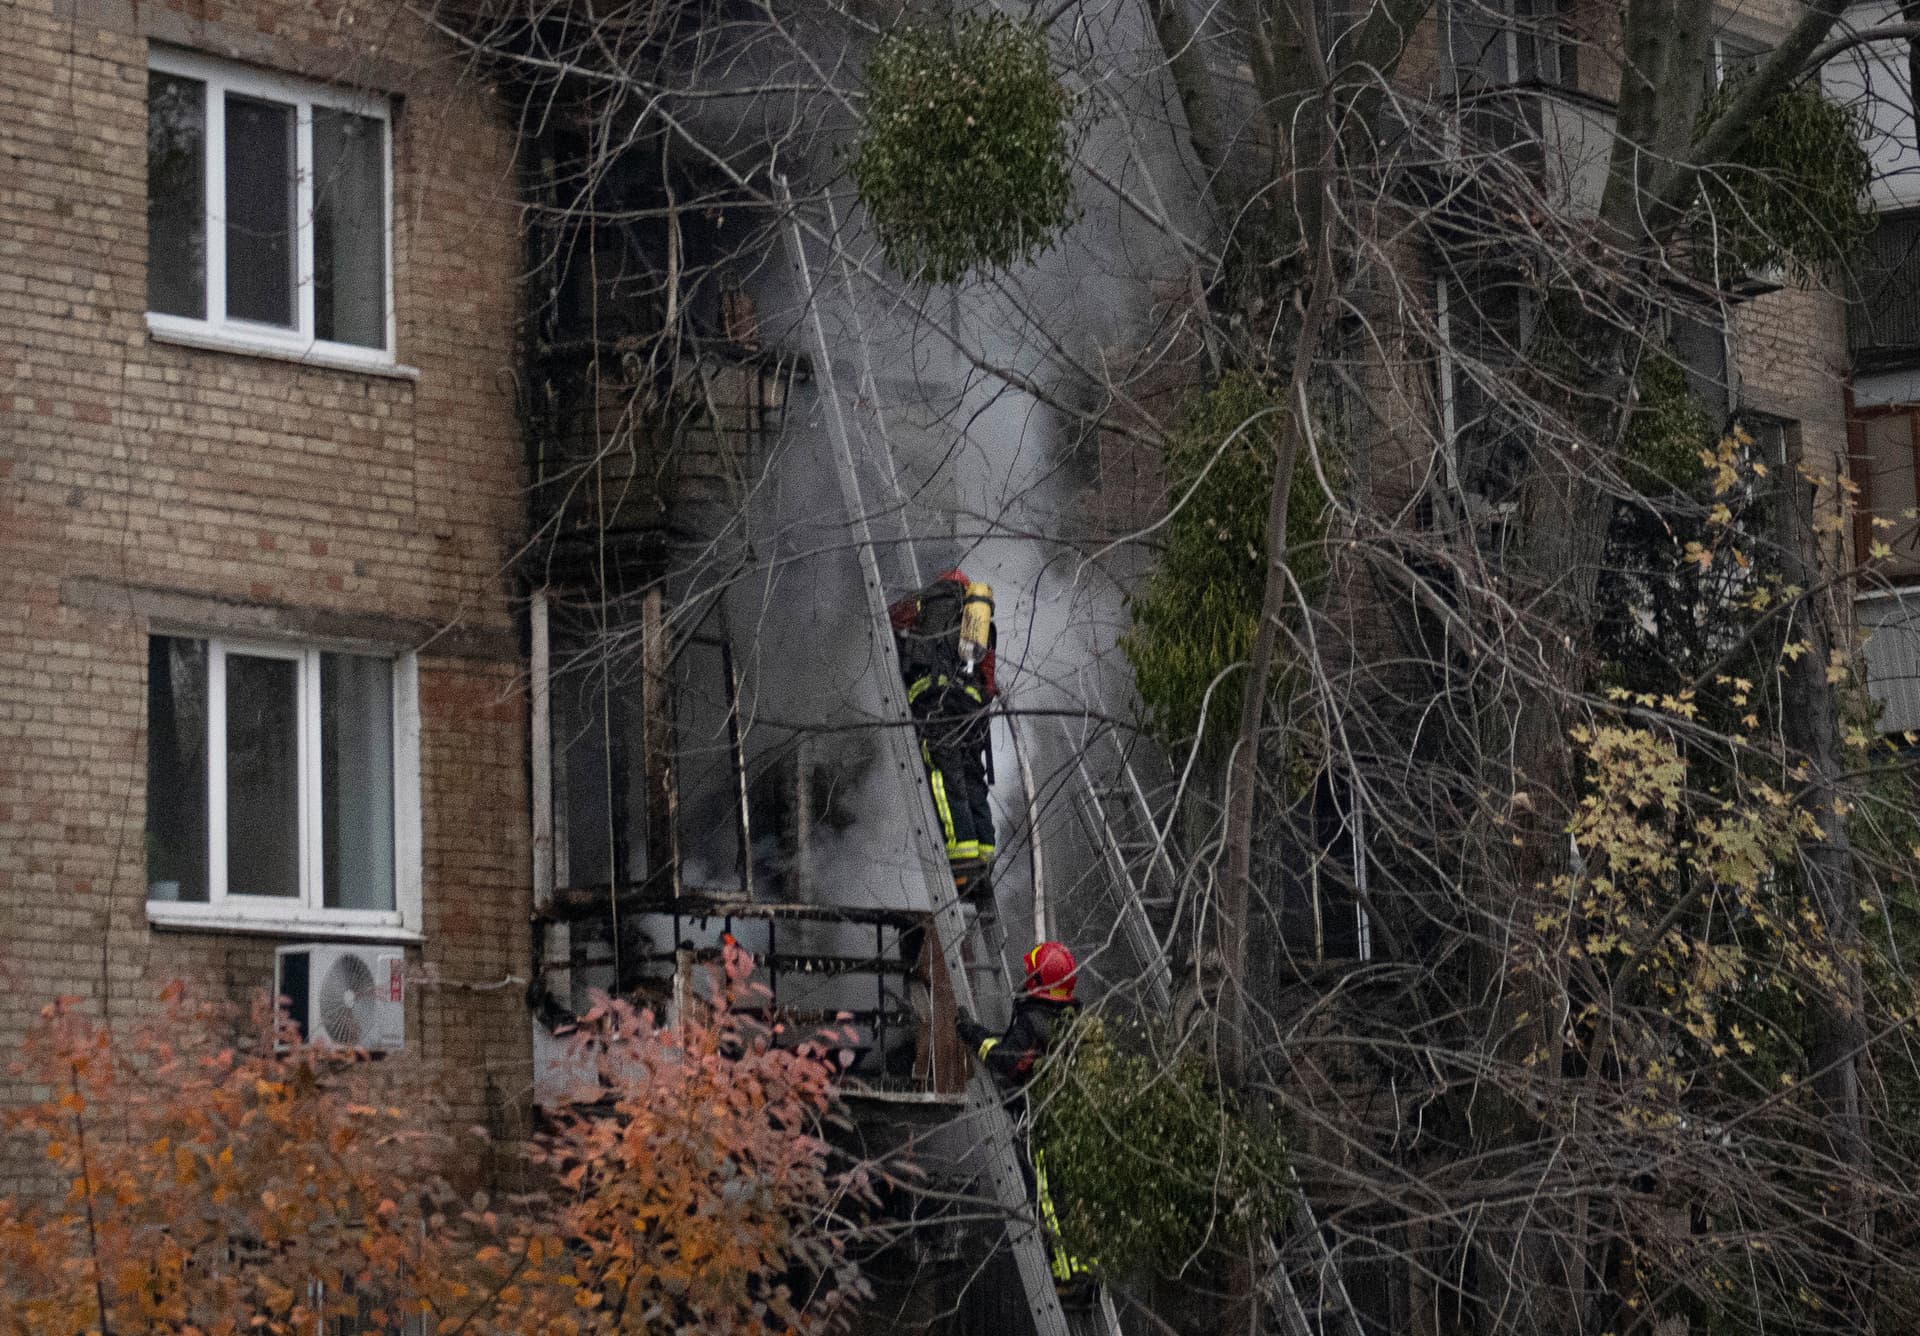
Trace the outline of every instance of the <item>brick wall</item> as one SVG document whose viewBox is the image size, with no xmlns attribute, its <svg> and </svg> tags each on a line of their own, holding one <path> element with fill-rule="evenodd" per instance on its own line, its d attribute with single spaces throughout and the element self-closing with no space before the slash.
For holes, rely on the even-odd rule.
<svg viewBox="0 0 1920 1336">
<path fill-rule="evenodd" d="M 433 1064 L 460 1123 L 509 1117 L 529 1082 L 528 1026 L 518 989 L 470 990 L 528 970 L 525 727 L 507 570 L 523 523 L 512 388 L 514 300 L 521 255 L 509 119 L 462 77 L 453 50 L 391 10 L 280 0 L 175 7 L 101 0 L 24 0 L 8 7 L 8 41 L 0 47 L 0 1055 L 12 1054 L 36 1009 L 54 994 L 82 994 L 121 1017 L 145 1007 L 170 976 L 242 1001 L 269 979 L 274 938 L 150 930 L 144 909 L 145 634 L 157 606 L 185 606 L 205 625 L 290 630 L 345 626 L 401 650 L 450 623 L 461 629 L 420 651 L 424 945 L 408 951 L 416 972 L 439 980 L 411 991 L 407 1061 Z M 394 93 L 394 277 L 398 357 L 417 377 L 352 373 L 156 342 L 146 332 L 145 130 L 148 40 L 153 40 Z M 21 1179 L 21 1147 L 0 1144 L 0 1191 Z M 0 1063 L 0 1103 L 19 1096 Z"/>
<path fill-rule="evenodd" d="M 1843 380 L 1849 369 L 1845 327 L 1845 307 L 1839 297 L 1819 290 L 1789 288 L 1759 298 L 1739 309 L 1732 324 L 1732 346 L 1742 408 L 1798 423 L 1804 467 L 1819 477 L 1836 480 L 1847 473 L 1847 439 Z M 1826 557 L 1839 570 L 1851 565 L 1851 527 L 1827 536 Z M 1841 504 L 1837 488 L 1828 485 L 1818 495 L 1823 512 Z M 1843 622 L 1851 618 L 1850 607 L 1838 606 Z"/>
</svg>

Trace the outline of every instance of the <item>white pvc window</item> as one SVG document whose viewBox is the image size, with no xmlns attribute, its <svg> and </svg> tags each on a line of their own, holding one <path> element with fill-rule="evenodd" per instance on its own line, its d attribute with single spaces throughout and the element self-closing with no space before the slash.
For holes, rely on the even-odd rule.
<svg viewBox="0 0 1920 1336">
<path fill-rule="evenodd" d="M 164 922 L 410 930 L 418 924 L 417 714 L 412 660 L 364 653 L 156 634 L 149 639 L 147 845 L 149 918 Z"/>
<path fill-rule="evenodd" d="M 1565 26 L 1563 0 L 1452 0 L 1445 12 L 1452 53 L 1454 78 L 1461 91 L 1483 91 L 1515 85 L 1572 86 L 1575 82 L 1575 48 Z"/>
<path fill-rule="evenodd" d="M 1768 52 L 1764 43 L 1725 31 L 1714 34 L 1711 40 L 1712 64 L 1710 74 L 1710 90 L 1718 87 L 1732 77 L 1752 72 Z"/>
<path fill-rule="evenodd" d="M 390 113 L 384 98 L 311 84 L 179 52 L 155 49 L 148 59 L 148 323 L 156 333 L 280 353 L 317 353 L 329 361 L 392 365 Z"/>
</svg>

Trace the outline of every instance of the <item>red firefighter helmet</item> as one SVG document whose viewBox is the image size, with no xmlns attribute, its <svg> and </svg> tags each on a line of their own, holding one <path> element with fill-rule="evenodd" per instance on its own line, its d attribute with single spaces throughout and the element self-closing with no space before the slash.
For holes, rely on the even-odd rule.
<svg viewBox="0 0 1920 1336">
<path fill-rule="evenodd" d="M 956 567 L 945 571 L 935 577 L 934 583 L 958 583 L 965 586 L 970 582 L 965 572 Z"/>
<path fill-rule="evenodd" d="M 1077 964 L 1074 955 L 1064 944 L 1056 941 L 1043 941 L 1025 955 L 1025 992 L 1031 998 L 1061 1002 L 1073 1001 L 1076 978 Z"/>
</svg>

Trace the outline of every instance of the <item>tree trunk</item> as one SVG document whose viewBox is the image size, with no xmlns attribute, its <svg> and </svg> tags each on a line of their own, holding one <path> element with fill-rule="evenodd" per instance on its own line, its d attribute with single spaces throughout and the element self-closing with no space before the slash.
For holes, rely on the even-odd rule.
<svg viewBox="0 0 1920 1336">
<path fill-rule="evenodd" d="M 1839 642 L 1830 608 L 1830 592 L 1805 596 L 1787 636 L 1805 644 L 1805 651 L 1782 659 L 1781 727 L 1792 775 L 1802 781 L 1798 800 L 1819 828 L 1820 838 L 1802 843 L 1799 860 L 1808 895 L 1821 917 L 1836 984 L 1813 997 L 1808 1056 L 1816 1105 L 1831 1161 L 1814 1179 L 1830 1183 L 1840 1207 L 1830 1209 L 1831 1274 L 1821 1278 L 1822 1299 L 1839 1328 L 1853 1333 L 1871 1330 L 1871 1220 L 1863 1195 L 1870 1151 L 1861 1091 L 1861 1061 L 1867 1041 L 1860 957 L 1861 931 L 1843 781 L 1844 763 L 1835 679 L 1842 665 L 1832 657 Z M 1788 583 L 1809 590 L 1820 586 L 1822 565 L 1814 521 L 1815 489 L 1802 481 L 1798 432 L 1789 430 L 1774 511 L 1776 538 Z"/>
</svg>

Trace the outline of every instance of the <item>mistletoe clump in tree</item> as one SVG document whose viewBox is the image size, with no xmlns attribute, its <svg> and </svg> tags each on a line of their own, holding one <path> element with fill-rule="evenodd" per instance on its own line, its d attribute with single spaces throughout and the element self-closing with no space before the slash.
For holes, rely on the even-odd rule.
<svg viewBox="0 0 1920 1336">
<path fill-rule="evenodd" d="M 999 15 L 960 18 L 951 26 L 907 26 L 879 42 L 867 67 L 865 129 L 850 164 L 861 202 L 874 222 L 889 261 L 899 272 L 947 284 L 977 269 L 1011 267 L 1044 251 L 1071 221 L 1069 120 L 1073 101 L 1050 68 L 1043 29 Z"/>
<path fill-rule="evenodd" d="M 1039 1135 L 1069 1249 L 1113 1273 L 1182 1276 L 1205 1256 L 1223 1257 L 1281 1228 L 1288 1214 L 1286 1145 L 1274 1130 L 1255 1126 L 1220 1089 L 1201 1053 L 1176 1048 L 1143 1031 L 1123 1050 L 1101 1017 L 1084 1018 L 1042 1073 L 1039 1085 Z"/>
<path fill-rule="evenodd" d="M 1248 658 L 1255 639 L 1266 573 L 1265 532 L 1277 441 L 1287 410 L 1256 375 L 1236 371 L 1190 399 L 1178 427 L 1167 438 L 1164 454 L 1172 503 L 1158 564 L 1130 605 L 1133 625 L 1120 644 L 1136 674 L 1136 685 L 1154 733 L 1170 743 L 1184 743 L 1199 735 L 1209 743 L 1222 743 L 1239 717 L 1240 683 L 1220 674 Z M 1330 509 L 1308 453 L 1295 457 L 1288 509 L 1289 569 L 1309 598 L 1324 585 L 1327 569 L 1324 542 Z"/>
<path fill-rule="evenodd" d="M 1873 229 L 1874 217 L 1865 205 L 1873 174 L 1871 158 L 1862 147 L 1866 128 L 1857 112 L 1828 99 L 1814 80 L 1790 86 L 1756 121 L 1726 165 L 1702 178 L 1702 226 L 1718 230 L 1721 255 L 1749 273 L 1779 268 L 1798 281 L 1817 284 L 1826 268 L 1845 263 Z M 1718 118 L 1740 93 L 1746 80 L 1735 76 L 1722 85 L 1701 109 L 1702 126 Z"/>
</svg>

